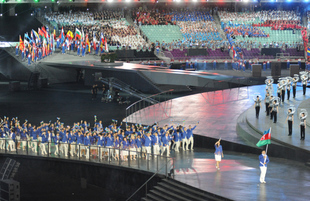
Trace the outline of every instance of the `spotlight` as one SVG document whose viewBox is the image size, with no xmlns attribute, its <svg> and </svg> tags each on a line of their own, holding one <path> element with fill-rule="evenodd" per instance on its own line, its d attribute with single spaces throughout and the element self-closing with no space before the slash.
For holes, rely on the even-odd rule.
<svg viewBox="0 0 310 201">
<path fill-rule="evenodd" d="M 197 2 L 197 0 L 193 0 L 193 2 Z"/>
<path fill-rule="evenodd" d="M 132 0 L 126 0 L 126 2 L 130 2 Z"/>
<path fill-rule="evenodd" d="M 113 2 L 113 0 L 108 0 L 108 2 Z"/>
<path fill-rule="evenodd" d="M 3 15 L 1 12 L 0 16 L 2 17 Z"/>
<path fill-rule="evenodd" d="M 15 13 L 15 16 L 17 16 L 17 13 Z"/>
</svg>

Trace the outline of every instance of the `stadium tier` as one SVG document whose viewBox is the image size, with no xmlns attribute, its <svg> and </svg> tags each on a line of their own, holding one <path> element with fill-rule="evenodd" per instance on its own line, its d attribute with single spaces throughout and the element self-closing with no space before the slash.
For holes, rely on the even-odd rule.
<svg viewBox="0 0 310 201">
<path fill-rule="evenodd" d="M 160 43 L 164 42 L 166 43 L 170 43 L 174 41 L 177 41 L 182 39 L 182 34 L 179 27 L 175 25 L 143 25 L 140 27 L 141 29 L 151 42 L 154 42 L 159 41 Z"/>
</svg>

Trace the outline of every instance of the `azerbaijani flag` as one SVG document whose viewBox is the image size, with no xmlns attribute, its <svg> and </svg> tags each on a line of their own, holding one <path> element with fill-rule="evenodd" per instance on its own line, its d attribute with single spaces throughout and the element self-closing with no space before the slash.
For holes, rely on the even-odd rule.
<svg viewBox="0 0 310 201">
<path fill-rule="evenodd" d="M 271 128 L 266 131 L 264 131 L 264 134 L 260 140 L 260 141 L 255 145 L 259 147 L 269 144 L 271 144 Z"/>
<path fill-rule="evenodd" d="M 75 38 L 80 39 L 81 39 L 81 37 L 82 35 L 80 30 L 76 28 L 75 33 Z"/>
</svg>

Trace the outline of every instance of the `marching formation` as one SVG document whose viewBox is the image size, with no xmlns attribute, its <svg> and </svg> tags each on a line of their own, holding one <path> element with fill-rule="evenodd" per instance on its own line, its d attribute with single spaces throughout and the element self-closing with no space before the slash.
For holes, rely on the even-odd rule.
<svg viewBox="0 0 310 201">
<path fill-rule="evenodd" d="M 290 99 L 291 90 L 294 99 L 296 96 L 296 91 L 297 83 L 300 79 L 303 89 L 303 95 L 306 95 L 306 89 L 307 83 L 309 79 L 309 73 L 305 71 L 301 71 L 299 75 L 295 74 L 293 78 L 291 77 L 287 77 L 279 78 L 276 91 L 277 95 L 273 96 L 273 85 L 274 81 L 272 77 L 269 75 L 265 81 L 266 85 L 266 89 L 265 100 L 264 98 L 266 116 L 269 116 L 273 123 L 277 123 L 277 116 L 279 109 L 280 104 L 283 104 L 285 100 L 285 95 L 289 101 Z M 298 116 L 299 120 L 301 140 L 305 140 L 305 135 L 306 119 L 308 114 L 306 109 L 301 109 Z M 288 136 L 292 136 L 292 128 L 294 120 L 294 116 L 296 109 L 294 105 L 290 105 L 287 112 L 287 116 L 286 120 L 288 124 Z M 257 93 L 253 98 L 255 103 L 254 106 L 256 113 L 256 118 L 259 118 L 259 114 L 262 100 L 262 97 Z"/>
<path fill-rule="evenodd" d="M 88 121 L 77 122 L 70 126 L 65 126 L 58 117 L 55 123 L 50 122 L 46 123 L 42 121 L 39 126 L 33 125 L 26 120 L 22 124 L 17 117 L 10 119 L 7 117 L 1 118 L 0 133 L 0 149 L 5 149 L 9 151 L 14 151 L 18 150 L 27 151 L 31 150 L 35 155 L 39 151 L 41 155 L 54 154 L 55 156 L 74 157 L 84 157 L 87 159 L 94 155 L 99 156 L 100 159 L 107 158 L 109 161 L 113 159 L 118 160 L 136 160 L 137 154 L 141 154 L 142 157 L 150 161 L 152 153 L 154 157 L 165 155 L 169 157 L 171 149 L 178 153 L 180 148 L 184 151 L 193 150 L 193 131 L 199 123 L 193 127 L 189 126 L 185 127 L 182 125 L 166 125 L 160 128 L 156 123 L 152 126 L 143 127 L 142 125 L 134 124 L 130 126 L 126 124 L 125 129 L 122 129 L 122 123 L 118 124 L 118 120 L 113 120 L 109 126 L 105 127 L 102 125 L 102 121 L 97 121 L 96 115 L 92 127 Z"/>
</svg>

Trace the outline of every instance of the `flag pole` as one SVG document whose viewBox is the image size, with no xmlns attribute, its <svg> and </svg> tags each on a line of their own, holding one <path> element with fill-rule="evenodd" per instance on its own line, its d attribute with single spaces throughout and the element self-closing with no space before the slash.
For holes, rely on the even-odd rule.
<svg viewBox="0 0 310 201">
<path fill-rule="evenodd" d="M 268 149 L 268 145 L 267 143 L 266 150 L 266 156 L 267 154 Z M 271 126 L 270 128 L 270 134 L 271 132 Z"/>
<path fill-rule="evenodd" d="M 266 156 L 267 156 L 268 146 L 270 144 L 267 144 L 266 149 Z M 264 164 L 266 161 L 267 157 L 264 159 Z M 270 128 L 270 134 L 271 132 L 271 126 Z"/>
</svg>

